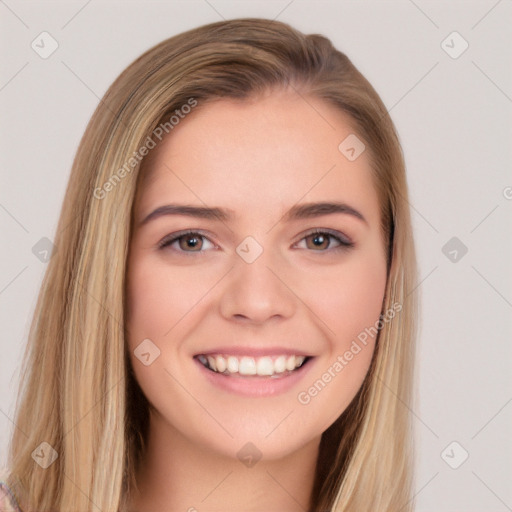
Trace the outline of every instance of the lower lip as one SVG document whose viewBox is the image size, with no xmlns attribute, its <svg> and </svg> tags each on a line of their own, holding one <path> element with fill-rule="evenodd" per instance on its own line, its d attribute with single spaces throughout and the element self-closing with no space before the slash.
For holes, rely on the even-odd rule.
<svg viewBox="0 0 512 512">
<path fill-rule="evenodd" d="M 310 358 L 307 363 L 292 372 L 277 378 L 268 376 L 263 377 L 253 376 L 246 377 L 225 375 L 208 369 L 200 362 L 196 359 L 194 359 L 200 370 L 209 381 L 215 386 L 225 391 L 249 397 L 265 397 L 274 396 L 288 391 L 294 387 L 309 371 L 312 365 L 314 358 Z"/>
</svg>

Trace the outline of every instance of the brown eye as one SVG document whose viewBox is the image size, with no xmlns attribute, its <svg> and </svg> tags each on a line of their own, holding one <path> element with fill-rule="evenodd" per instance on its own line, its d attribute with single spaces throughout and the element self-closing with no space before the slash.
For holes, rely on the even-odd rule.
<svg viewBox="0 0 512 512">
<path fill-rule="evenodd" d="M 329 248 L 331 236 L 327 234 L 323 233 L 315 233 L 306 237 L 305 237 L 307 244 L 308 249 L 319 250 L 317 249 L 323 250 Z"/>
<path fill-rule="evenodd" d="M 354 243 L 347 239 L 340 233 L 336 234 L 325 231 L 315 230 L 315 231 L 306 235 L 299 243 L 305 242 L 305 248 L 317 252 L 328 252 L 343 249 L 347 249 L 353 247 Z"/>
<path fill-rule="evenodd" d="M 208 248 L 214 248 L 214 244 L 208 240 L 208 238 L 197 232 L 190 231 L 188 232 L 183 232 L 170 235 L 159 243 L 159 249 L 171 250 L 180 253 L 196 253 L 200 254 L 205 252 Z"/>
<path fill-rule="evenodd" d="M 178 238 L 180 250 L 181 249 L 187 252 L 190 248 L 192 251 L 200 251 L 203 245 L 202 236 L 194 234 L 188 234 L 182 236 Z"/>
</svg>

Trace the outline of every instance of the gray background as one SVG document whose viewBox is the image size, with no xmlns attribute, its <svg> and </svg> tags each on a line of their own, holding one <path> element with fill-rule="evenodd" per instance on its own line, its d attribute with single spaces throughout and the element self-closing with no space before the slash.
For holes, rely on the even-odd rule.
<svg viewBox="0 0 512 512">
<path fill-rule="evenodd" d="M 418 512 L 473 511 L 500 512 L 512 509 L 511 465 L 512 389 L 510 374 L 512 321 L 511 250 L 512 191 L 511 158 L 512 79 L 510 53 L 512 46 L 512 4 L 511 0 L 466 2 L 400 1 L 238 1 L 204 0 L 157 2 L 128 1 L 34 2 L 0 0 L 1 65 L 0 70 L 1 147 L 0 218 L 1 233 L 0 322 L 3 327 L 0 343 L 0 465 L 4 464 L 13 414 L 18 374 L 30 319 L 46 263 L 43 256 L 36 257 L 32 248 L 45 236 L 52 241 L 73 157 L 90 115 L 109 85 L 127 65 L 152 45 L 189 28 L 219 20 L 247 16 L 276 18 L 308 33 L 321 32 L 350 57 L 381 95 L 397 126 L 405 152 L 421 277 L 416 292 L 421 294 L 423 307 L 419 344 L 418 403 L 414 411 L 418 457 L 416 492 Z M 47 30 L 60 46 L 45 60 L 30 47 L 33 40 L 41 46 L 39 33 Z M 466 40 L 470 47 L 459 56 Z"/>
</svg>

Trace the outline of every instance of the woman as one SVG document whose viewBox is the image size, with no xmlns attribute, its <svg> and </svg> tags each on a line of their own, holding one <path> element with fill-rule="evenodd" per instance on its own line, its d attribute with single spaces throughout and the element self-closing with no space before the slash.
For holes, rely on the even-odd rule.
<svg viewBox="0 0 512 512">
<path fill-rule="evenodd" d="M 284 23 L 261 19 L 238 19 L 207 25 L 166 40 L 139 57 L 115 80 L 91 119 L 74 162 L 55 241 L 58 248 L 47 269 L 31 328 L 22 393 L 11 446 L 5 501 L 25 512 L 58 511 L 240 510 L 383 511 L 412 510 L 412 450 L 409 408 L 412 398 L 416 300 L 413 291 L 416 273 L 404 162 L 395 129 L 379 96 L 351 62 L 323 36 L 302 34 Z"/>
</svg>

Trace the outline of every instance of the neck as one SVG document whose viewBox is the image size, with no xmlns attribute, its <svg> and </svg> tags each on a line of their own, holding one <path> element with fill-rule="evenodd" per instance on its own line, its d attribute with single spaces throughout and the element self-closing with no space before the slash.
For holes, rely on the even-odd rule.
<svg viewBox="0 0 512 512">
<path fill-rule="evenodd" d="M 158 416 L 152 413 L 146 450 L 143 461 L 137 475 L 137 490 L 132 491 L 130 512 L 170 511 L 197 512 L 205 511 L 212 512 L 303 512 L 309 509 L 314 480 L 320 437 L 298 450 L 280 459 L 267 461 L 263 458 L 249 468 L 236 458 L 224 456 L 192 442 Z"/>
</svg>

